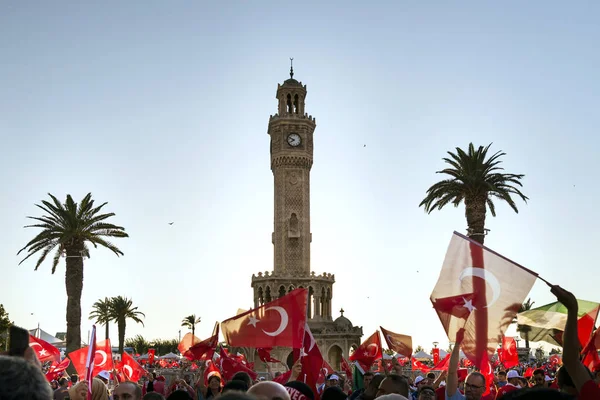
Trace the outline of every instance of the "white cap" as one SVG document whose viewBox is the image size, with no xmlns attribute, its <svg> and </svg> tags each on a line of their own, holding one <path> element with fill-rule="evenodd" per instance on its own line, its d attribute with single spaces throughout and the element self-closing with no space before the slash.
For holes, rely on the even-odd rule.
<svg viewBox="0 0 600 400">
<path fill-rule="evenodd" d="M 416 385 L 417 385 L 426 378 L 422 377 L 424 376 L 419 376 L 415 378 L 414 383 Z"/>
<path fill-rule="evenodd" d="M 109 380 L 110 378 L 110 373 L 108 371 L 104 370 L 96 375 L 104 379 Z"/>
<path fill-rule="evenodd" d="M 552 378 L 547 375 L 545 375 L 545 380 L 546 382 L 551 381 L 554 379 Z"/>
<path fill-rule="evenodd" d="M 339 380 L 339 376 L 335 375 L 336 374 L 332 374 L 329 378 L 329 380 Z"/>
<path fill-rule="evenodd" d="M 522 378 L 516 370 L 510 370 L 507 374 L 507 379 L 518 378 Z"/>
</svg>

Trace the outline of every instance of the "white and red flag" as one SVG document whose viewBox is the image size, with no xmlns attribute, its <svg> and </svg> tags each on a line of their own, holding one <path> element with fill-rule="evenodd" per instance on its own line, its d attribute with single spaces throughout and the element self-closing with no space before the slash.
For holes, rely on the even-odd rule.
<svg viewBox="0 0 600 400">
<path fill-rule="evenodd" d="M 221 348 L 220 358 L 220 362 L 221 370 L 223 374 L 223 378 L 227 381 L 231 379 L 237 372 L 246 372 L 253 380 L 257 379 L 258 375 L 256 372 L 249 368 L 237 359 L 227 354 Z"/>
<path fill-rule="evenodd" d="M 232 346 L 240 347 L 267 348 L 277 346 L 297 348 L 302 347 L 303 338 L 306 321 L 307 299 L 308 289 L 300 288 L 292 291 L 286 295 L 269 303 L 226 320 L 221 323 L 221 329 L 227 343 Z"/>
<path fill-rule="evenodd" d="M 362 368 L 366 371 L 370 369 L 371 365 L 377 360 L 382 358 L 382 348 L 380 336 L 378 331 L 376 331 L 360 345 L 349 358 L 350 361 L 354 361 L 359 363 Z"/>
<path fill-rule="evenodd" d="M 430 299 L 445 329 L 450 341 L 455 341 L 459 330 L 464 329 L 464 337 L 462 348 L 466 356 L 489 378 L 492 371 L 489 359 L 495 352 L 503 335 L 515 316 L 537 278 L 537 274 L 517 264 L 461 234 L 454 232 L 437 283 L 432 292 Z"/>
<path fill-rule="evenodd" d="M 113 362 L 110 338 L 96 343 L 90 336 L 90 345 L 74 351 L 68 354 L 71 361 L 79 376 L 85 376 L 88 365 L 88 353 L 95 355 L 91 359 L 93 363 L 92 377 L 94 377 L 103 370 L 110 371 L 112 370 L 114 365 Z"/>
<path fill-rule="evenodd" d="M 343 357 L 341 359 L 341 367 L 342 371 L 346 374 L 346 377 L 349 382 L 353 382 L 352 368 L 350 366 L 347 360 Z"/>
<path fill-rule="evenodd" d="M 315 395 L 315 399 L 319 399 L 319 394 L 317 388 L 324 363 L 324 359 L 313 335 L 307 323 L 305 322 L 303 342 L 302 346 L 293 350 L 293 357 L 294 361 L 300 359 L 302 367 L 300 374 L 297 379 L 307 384 L 311 389 Z"/>
<path fill-rule="evenodd" d="M 70 359 L 66 357 L 60 362 L 55 361 L 54 360 L 46 373 L 46 377 L 49 382 L 53 380 L 55 380 L 60 376 L 62 372 L 66 370 L 70 364 Z"/>
<path fill-rule="evenodd" d="M 217 322 L 213 330 L 213 334 L 208 338 L 191 346 L 188 350 L 183 353 L 186 358 L 191 361 L 197 360 L 212 359 L 213 355 L 218 344 L 219 326 Z"/>
<path fill-rule="evenodd" d="M 123 352 L 120 363 L 114 368 L 120 373 L 122 380 L 137 382 L 148 372 L 127 353 Z"/>
<path fill-rule="evenodd" d="M 407 335 L 398 334 L 391 331 L 387 330 L 380 326 L 381 331 L 389 349 L 390 349 L 403 356 L 410 358 L 412 355 L 413 350 L 412 347 L 412 337 Z"/>
<path fill-rule="evenodd" d="M 35 352 L 39 360 L 43 363 L 47 361 L 54 361 L 58 363 L 60 360 L 60 350 L 54 346 L 47 342 L 41 339 L 34 336 L 30 335 L 29 340 L 29 345 Z"/>
<path fill-rule="evenodd" d="M 95 364 L 96 340 L 96 327 L 97 326 L 93 325 L 91 334 L 90 339 L 90 345 L 88 346 L 88 350 L 86 360 L 86 379 L 88 382 L 87 400 L 92 400 L 92 387 L 94 374 L 93 373 L 94 368 Z"/>
<path fill-rule="evenodd" d="M 271 355 L 272 348 L 257 348 L 257 352 L 260 360 L 265 363 L 281 363 L 281 361 L 274 358 Z"/>
<path fill-rule="evenodd" d="M 509 369 L 520 364 L 519 360 L 516 343 L 515 339 L 511 337 L 503 337 L 502 342 L 502 350 L 498 349 L 499 360 L 503 365 L 505 369 Z"/>
</svg>

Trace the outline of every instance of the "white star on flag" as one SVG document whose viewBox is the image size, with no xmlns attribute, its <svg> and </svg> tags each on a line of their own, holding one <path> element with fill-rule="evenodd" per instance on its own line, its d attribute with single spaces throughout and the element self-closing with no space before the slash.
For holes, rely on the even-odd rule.
<svg viewBox="0 0 600 400">
<path fill-rule="evenodd" d="M 257 318 L 251 315 L 250 317 L 249 315 L 249 320 L 248 325 L 251 325 L 256 328 L 256 324 L 260 321 Z"/>
<path fill-rule="evenodd" d="M 473 304 L 472 305 L 473 299 L 467 300 L 463 297 L 463 301 L 465 302 L 463 306 L 469 310 L 469 312 L 473 312 L 473 310 L 476 310 L 476 306 L 475 308 Z"/>
<path fill-rule="evenodd" d="M 364 356 L 369 356 L 369 352 L 365 351 L 363 352 Z"/>
<path fill-rule="evenodd" d="M 44 356 L 48 355 L 48 353 L 46 349 L 43 349 L 39 351 L 39 356 Z"/>
</svg>

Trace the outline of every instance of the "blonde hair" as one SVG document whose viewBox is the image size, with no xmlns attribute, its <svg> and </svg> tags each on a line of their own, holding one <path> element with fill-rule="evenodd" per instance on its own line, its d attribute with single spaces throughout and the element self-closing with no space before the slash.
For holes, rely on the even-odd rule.
<svg viewBox="0 0 600 400">
<path fill-rule="evenodd" d="M 92 400 L 109 400 L 108 391 L 106 386 L 100 379 L 94 378 L 92 382 Z M 80 396 L 79 394 L 82 384 L 81 380 L 79 383 L 72 387 L 69 391 L 69 396 L 71 400 L 86 400 L 88 396 Z M 86 392 L 87 394 L 87 387 Z"/>
</svg>

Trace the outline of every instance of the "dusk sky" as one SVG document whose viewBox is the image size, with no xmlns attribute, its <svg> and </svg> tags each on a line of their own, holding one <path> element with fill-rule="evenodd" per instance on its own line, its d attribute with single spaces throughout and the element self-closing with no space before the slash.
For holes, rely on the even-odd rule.
<svg viewBox="0 0 600 400">
<path fill-rule="evenodd" d="M 429 350 L 435 340 L 445 349 L 449 342 L 428 298 L 436 283 L 453 230 L 465 233 L 464 205 L 427 215 L 419 205 L 428 187 L 439 179 L 446 151 L 473 143 L 508 153 L 503 159 L 507 172 L 525 174 L 523 191 L 531 200 L 526 204 L 518 200 L 519 214 L 497 201 L 497 218 L 487 217 L 488 246 L 570 290 L 581 300 L 600 301 L 596 247 L 600 241 L 597 177 L 593 166 L 599 156 L 600 95 L 599 2 L 585 1 L 570 4 L 548 0 L 523 2 L 323 2 L 197 2 L 169 1 L 39 2 L 5 1 L 0 6 L 0 125 L 1 145 L 0 248 L 0 300 L 16 324 L 49 332 L 66 331 L 65 262 L 51 275 L 51 259 L 34 272 L 35 258 L 19 266 L 16 254 L 38 231 L 25 228 L 27 215 L 40 215 L 37 204 L 50 192 L 63 200 L 69 192 L 77 201 L 89 192 L 116 215 L 111 222 L 125 227 L 131 238 L 114 241 L 126 255 L 120 259 L 106 249 L 95 250 L 86 262 L 82 306 L 82 338 L 87 341 L 91 304 L 106 296 L 127 295 L 146 314 L 145 327 L 128 322 L 127 337 L 141 334 L 148 338 L 176 338 L 183 318 L 194 312 L 203 319 L 196 332 L 201 339 L 209 336 L 215 323 L 253 305 L 251 274 L 273 270 L 273 178 L 270 168 L 268 118 L 277 111 L 276 89 L 288 76 L 290 56 L 294 58 L 295 78 L 307 85 L 306 111 L 317 119 L 311 187 L 312 270 L 336 274 L 333 303 L 334 319 L 342 306 L 348 319 L 365 330 L 363 340 L 380 326 L 413 337 L 413 343 Z M 530 295 L 537 307 L 556 300 L 546 285 L 538 280 Z"/>
</svg>

